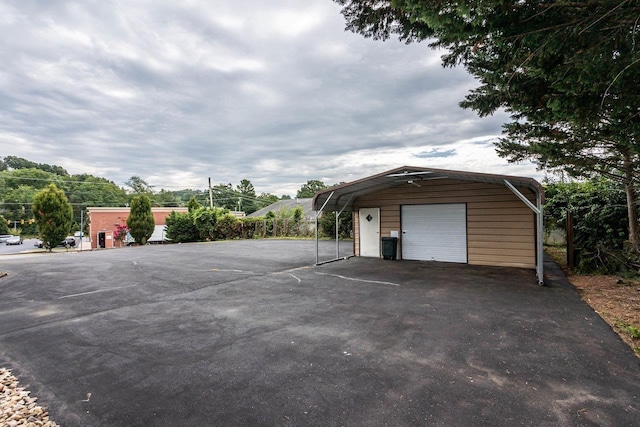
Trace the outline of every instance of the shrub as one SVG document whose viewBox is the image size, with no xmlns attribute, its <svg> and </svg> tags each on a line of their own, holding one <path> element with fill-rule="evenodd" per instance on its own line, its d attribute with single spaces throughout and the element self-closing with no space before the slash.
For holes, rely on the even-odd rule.
<svg viewBox="0 0 640 427">
<path fill-rule="evenodd" d="M 547 185 L 545 189 L 547 199 L 545 205 L 547 228 L 554 226 L 565 230 L 567 211 L 571 211 L 573 215 L 574 233 L 574 244 L 577 262 L 576 270 L 584 273 L 597 272 L 615 273 L 632 268 L 634 253 L 624 248 L 628 235 L 628 224 L 625 192 L 609 181 L 603 179 L 578 183 L 558 183 Z"/>
<path fill-rule="evenodd" d="M 246 218 L 241 218 L 239 222 L 240 226 L 240 232 L 241 238 L 246 239 L 250 239 L 258 237 L 261 237 L 262 225 L 264 219 L 260 217 L 255 218 L 245 217 Z"/>
<path fill-rule="evenodd" d="M 335 238 L 336 231 L 335 230 L 335 212 L 323 212 L 318 221 L 319 229 L 319 235 L 323 237 Z M 352 220 L 353 216 L 352 212 L 343 212 L 340 216 L 338 221 L 339 233 L 339 238 L 351 238 L 353 234 L 353 222 Z"/>
<path fill-rule="evenodd" d="M 198 208 L 191 213 L 195 227 L 198 231 L 201 240 L 216 240 L 216 225 L 219 217 L 228 213 L 228 210 L 215 208 L 211 209 L 207 208 Z"/>
<path fill-rule="evenodd" d="M 218 218 L 215 228 L 215 239 L 218 240 L 236 239 L 241 237 L 241 227 L 237 227 L 241 222 L 234 216 L 230 214 L 225 214 Z"/>
<path fill-rule="evenodd" d="M 0 234 L 9 234 L 10 232 L 7 220 L 4 216 L 0 215 Z"/>
<path fill-rule="evenodd" d="M 191 213 L 178 213 L 173 210 L 166 220 L 166 232 L 167 238 L 176 243 L 187 242 L 193 242 L 198 241 L 200 236 L 198 230 L 195 225 Z"/>
</svg>

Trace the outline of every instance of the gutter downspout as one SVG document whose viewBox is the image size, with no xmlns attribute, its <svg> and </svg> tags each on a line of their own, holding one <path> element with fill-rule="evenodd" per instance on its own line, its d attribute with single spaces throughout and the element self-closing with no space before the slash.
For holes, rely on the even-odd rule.
<svg viewBox="0 0 640 427">
<path fill-rule="evenodd" d="M 515 186 L 505 179 L 504 182 L 507 187 L 536 214 L 536 270 L 539 285 L 544 285 L 543 252 L 543 218 L 542 195 L 537 189 L 533 189 L 536 196 L 536 206 L 524 196 Z"/>
</svg>

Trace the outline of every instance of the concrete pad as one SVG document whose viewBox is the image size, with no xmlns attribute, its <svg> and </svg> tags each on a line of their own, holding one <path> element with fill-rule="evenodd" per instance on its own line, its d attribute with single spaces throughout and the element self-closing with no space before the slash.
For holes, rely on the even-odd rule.
<svg viewBox="0 0 640 427">
<path fill-rule="evenodd" d="M 438 263 L 355 258 L 313 267 L 314 242 L 255 240 L 202 244 L 151 246 L 102 251 L 9 258 L 2 263 L 9 275 L 0 280 L 0 366 L 9 368 L 49 407 L 53 419 L 65 426 L 208 425 L 635 425 L 639 418 L 640 362 L 608 326 L 582 301 L 554 263 L 545 263 L 548 287 L 537 286 L 534 271 Z M 335 250 L 330 242 L 320 242 L 325 260 Z"/>
</svg>

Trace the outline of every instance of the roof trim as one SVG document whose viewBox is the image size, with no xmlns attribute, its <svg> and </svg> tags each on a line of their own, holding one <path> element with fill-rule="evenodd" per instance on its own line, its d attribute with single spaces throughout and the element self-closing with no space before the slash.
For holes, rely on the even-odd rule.
<svg viewBox="0 0 640 427">
<path fill-rule="evenodd" d="M 87 207 L 87 212 L 119 212 L 117 213 L 125 212 L 129 212 L 131 207 Z M 179 213 L 183 213 L 188 212 L 188 207 L 151 207 L 151 212 L 168 212 L 175 211 Z"/>
<path fill-rule="evenodd" d="M 364 178 L 336 186 L 318 192 L 313 196 L 312 207 L 317 211 L 326 202 L 325 210 L 338 211 L 352 206 L 355 198 L 366 194 L 406 183 L 414 183 L 419 186 L 420 181 L 425 181 L 437 179 L 449 179 L 505 185 L 504 181 L 506 180 L 516 187 L 527 188 L 536 194 L 545 195 L 542 185 L 533 178 L 515 176 L 462 171 L 410 166 L 403 166 Z M 333 197 L 327 203 L 330 193 L 333 193 Z"/>
</svg>

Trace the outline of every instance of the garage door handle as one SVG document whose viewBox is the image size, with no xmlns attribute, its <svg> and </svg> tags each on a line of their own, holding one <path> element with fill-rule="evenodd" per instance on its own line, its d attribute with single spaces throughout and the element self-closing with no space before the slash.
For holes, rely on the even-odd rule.
<svg viewBox="0 0 640 427">
<path fill-rule="evenodd" d="M 406 234 L 408 232 L 406 230 L 402 230 L 402 234 Z"/>
</svg>

